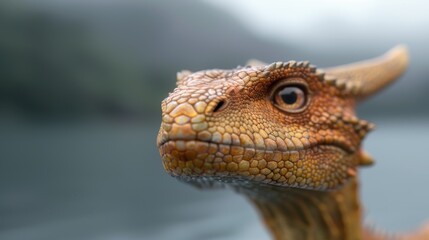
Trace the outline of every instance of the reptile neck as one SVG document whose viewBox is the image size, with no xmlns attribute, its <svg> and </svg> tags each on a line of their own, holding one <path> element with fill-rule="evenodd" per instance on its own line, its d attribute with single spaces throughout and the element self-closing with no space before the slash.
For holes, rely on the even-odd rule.
<svg viewBox="0 0 429 240">
<path fill-rule="evenodd" d="M 281 190 L 275 200 L 271 196 L 267 198 L 257 197 L 262 193 L 254 194 L 250 194 L 249 197 L 256 206 L 261 214 L 264 221 L 275 239 L 327 239 L 356 240 L 361 239 L 361 232 L 362 228 L 361 217 L 361 210 L 358 197 L 358 180 L 355 178 L 337 191 L 325 192 L 296 189 Z"/>
</svg>

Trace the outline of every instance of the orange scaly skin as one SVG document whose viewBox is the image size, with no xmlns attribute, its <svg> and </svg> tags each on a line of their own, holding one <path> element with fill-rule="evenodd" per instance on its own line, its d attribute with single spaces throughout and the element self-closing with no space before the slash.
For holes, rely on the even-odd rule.
<svg viewBox="0 0 429 240">
<path fill-rule="evenodd" d="M 355 114 L 355 106 L 357 102 L 376 92 L 401 75 L 407 65 L 407 50 L 403 47 L 397 47 L 378 59 L 323 70 L 319 70 L 305 62 L 279 62 L 268 65 L 257 63 L 230 70 L 210 70 L 193 73 L 186 71 L 178 73 L 177 88 L 162 103 L 162 122 L 157 141 L 165 170 L 171 175 L 194 185 L 205 187 L 217 185 L 227 185 L 245 194 L 255 204 L 275 239 L 373 239 L 382 238 L 363 228 L 361 222 L 361 209 L 358 194 L 357 166 L 371 164 L 372 160 L 361 148 L 361 141 L 373 126 L 366 121 L 358 119 Z M 292 98 L 283 98 L 285 94 L 282 89 L 293 90 Z"/>
</svg>

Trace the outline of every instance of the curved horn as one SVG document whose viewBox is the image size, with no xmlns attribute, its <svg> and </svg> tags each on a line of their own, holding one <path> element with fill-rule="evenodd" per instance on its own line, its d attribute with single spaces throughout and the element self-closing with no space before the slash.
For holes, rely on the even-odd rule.
<svg viewBox="0 0 429 240">
<path fill-rule="evenodd" d="M 380 57 L 364 61 L 341 66 L 324 69 L 326 74 L 325 79 L 334 78 L 336 82 L 354 95 L 356 99 L 361 100 L 374 93 L 382 89 L 400 76 L 405 70 L 408 64 L 408 49 L 404 46 L 400 45 L 395 47 Z"/>
</svg>

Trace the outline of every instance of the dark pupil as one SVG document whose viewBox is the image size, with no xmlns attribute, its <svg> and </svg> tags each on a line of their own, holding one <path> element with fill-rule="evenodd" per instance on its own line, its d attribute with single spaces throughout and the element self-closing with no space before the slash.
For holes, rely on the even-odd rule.
<svg viewBox="0 0 429 240">
<path fill-rule="evenodd" d="M 293 88 L 286 88 L 280 92 L 280 95 L 283 101 L 287 104 L 292 104 L 296 103 L 298 97 L 295 89 Z"/>
</svg>

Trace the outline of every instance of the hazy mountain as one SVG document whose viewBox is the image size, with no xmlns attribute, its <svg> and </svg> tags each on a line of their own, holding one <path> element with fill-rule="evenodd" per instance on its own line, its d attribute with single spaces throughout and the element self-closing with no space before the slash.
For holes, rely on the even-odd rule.
<svg viewBox="0 0 429 240">
<path fill-rule="evenodd" d="M 1 106 L 9 112 L 45 116 L 64 116 L 73 117 L 106 115 L 122 117 L 131 116 L 147 118 L 159 117 L 159 103 L 174 86 L 176 72 L 183 69 L 196 70 L 211 68 L 231 68 L 243 63 L 250 58 L 257 58 L 267 61 L 288 60 L 292 59 L 301 60 L 309 59 L 324 66 L 374 56 L 374 48 L 359 52 L 352 56 L 353 52 L 318 50 L 294 43 L 262 38 L 249 31 L 236 19 L 228 13 L 199 1 L 187 0 L 179 1 L 65 1 L 44 0 L 40 1 L 5 1 L 0 4 L 0 26 L 3 30 L 0 34 L 0 67 L 5 70 L 1 74 Z M 365 114 L 377 113 L 383 108 L 383 114 L 403 114 L 419 107 L 423 113 L 429 112 L 423 100 L 428 98 L 425 93 L 429 83 L 424 81 L 419 81 L 418 88 L 411 88 L 407 82 L 398 83 L 405 91 L 399 90 L 396 86 L 381 97 L 377 97 L 365 107 Z M 428 69 L 421 63 L 410 68 L 407 78 L 416 81 L 428 75 Z M 418 59 L 412 61 L 419 63 Z"/>
</svg>

